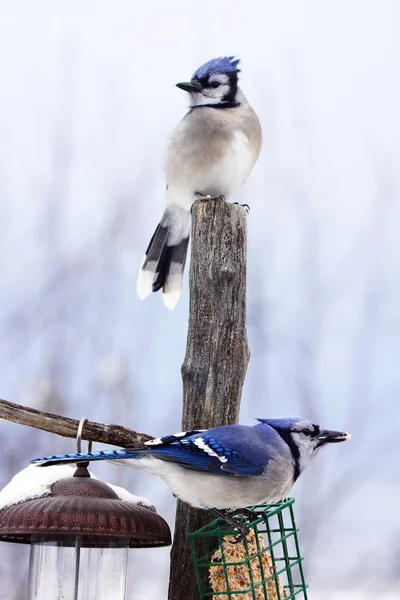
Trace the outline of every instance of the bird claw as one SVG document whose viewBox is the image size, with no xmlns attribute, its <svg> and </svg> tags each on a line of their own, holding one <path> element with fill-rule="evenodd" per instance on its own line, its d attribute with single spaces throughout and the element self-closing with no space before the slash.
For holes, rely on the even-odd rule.
<svg viewBox="0 0 400 600">
<path fill-rule="evenodd" d="M 233 541 L 230 540 L 230 543 L 237 544 L 243 541 L 250 533 L 250 528 L 246 525 L 239 521 L 233 518 L 236 515 L 247 516 L 247 518 L 254 516 L 254 512 L 249 509 L 237 509 L 230 511 L 222 511 L 215 509 L 211 509 L 213 513 L 224 520 L 228 525 L 232 526 L 239 531 L 239 535 L 233 538 Z"/>
<path fill-rule="evenodd" d="M 261 518 L 259 517 L 265 518 L 265 511 L 259 510 L 261 511 L 254 510 L 247 508 L 243 508 L 239 509 L 235 509 L 229 512 L 229 517 L 234 517 L 240 515 L 245 517 L 248 519 L 254 519 L 254 517 Z"/>
<path fill-rule="evenodd" d="M 195 192 L 194 194 L 198 201 L 202 201 L 206 202 L 210 200 L 219 200 L 224 201 L 226 200 L 224 195 L 222 194 L 218 196 L 213 196 L 204 194 L 200 192 Z"/>
<path fill-rule="evenodd" d="M 254 518 L 266 518 L 266 513 L 262 510 L 254 510 L 247 508 L 243 508 L 241 509 L 235 509 L 228 512 L 226 516 L 227 523 L 235 523 L 236 528 L 240 531 L 240 535 L 235 537 L 234 541 L 230 541 L 230 543 L 235 544 L 241 543 L 250 533 L 250 528 L 240 522 L 236 521 L 235 516 L 242 516 L 250 520 L 254 520 Z"/>
<path fill-rule="evenodd" d="M 250 529 L 244 526 L 240 526 L 238 525 L 237 527 L 240 533 L 239 535 L 233 538 L 233 540 L 229 540 L 229 543 L 234 544 L 238 544 L 244 541 L 244 540 L 250 533 Z"/>
<path fill-rule="evenodd" d="M 212 199 L 211 195 L 206 195 L 200 192 L 195 192 L 194 194 L 198 201 L 208 201 Z"/>
<path fill-rule="evenodd" d="M 250 212 L 250 208 L 248 204 L 240 204 L 241 207 L 245 208 L 247 214 L 251 213 Z M 239 203 L 237 202 L 232 203 L 235 205 L 239 205 Z"/>
</svg>

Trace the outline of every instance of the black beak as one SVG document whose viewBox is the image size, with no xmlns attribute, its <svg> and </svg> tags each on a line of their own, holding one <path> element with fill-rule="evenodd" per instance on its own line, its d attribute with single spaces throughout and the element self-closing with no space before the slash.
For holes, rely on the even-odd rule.
<svg viewBox="0 0 400 600">
<path fill-rule="evenodd" d="M 201 92 L 202 87 L 200 83 L 192 82 L 181 82 L 176 84 L 177 87 L 185 91 L 190 92 Z"/>
<path fill-rule="evenodd" d="M 316 437 L 319 441 L 319 445 L 323 445 L 326 443 L 335 443 L 345 441 L 351 439 L 351 434 L 335 431 L 321 429 L 320 433 Z"/>
</svg>

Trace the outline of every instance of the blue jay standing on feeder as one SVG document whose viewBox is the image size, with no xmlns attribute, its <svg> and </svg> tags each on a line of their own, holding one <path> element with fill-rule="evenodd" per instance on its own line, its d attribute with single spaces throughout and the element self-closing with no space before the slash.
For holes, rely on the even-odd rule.
<svg viewBox="0 0 400 600">
<path fill-rule="evenodd" d="M 258 419 L 259 423 L 254 426 L 233 425 L 217 427 L 209 430 L 193 430 L 150 440 L 140 448 L 58 455 L 35 459 L 32 463 L 42 466 L 70 463 L 82 460 L 94 461 L 101 460 L 120 461 L 158 476 L 166 482 L 176 497 L 194 507 L 213 510 L 221 516 L 221 509 L 235 509 L 240 514 L 247 507 L 281 500 L 286 497 L 297 479 L 320 449 L 327 444 L 340 442 L 350 439 L 350 434 L 327 430 L 307 420 L 295 418 L 278 419 Z"/>
<path fill-rule="evenodd" d="M 173 311 L 179 298 L 190 233 L 190 210 L 197 198 L 227 198 L 246 181 L 259 155 L 262 137 L 259 119 L 238 86 L 238 60 L 233 57 L 224 57 L 211 60 L 197 69 L 190 81 L 176 84 L 180 89 L 189 92 L 190 110 L 173 132 L 168 145 L 165 158 L 165 169 L 167 185 L 166 207 L 162 218 L 150 242 L 140 269 L 137 285 L 137 293 L 141 299 L 162 288 L 164 304 Z"/>
</svg>

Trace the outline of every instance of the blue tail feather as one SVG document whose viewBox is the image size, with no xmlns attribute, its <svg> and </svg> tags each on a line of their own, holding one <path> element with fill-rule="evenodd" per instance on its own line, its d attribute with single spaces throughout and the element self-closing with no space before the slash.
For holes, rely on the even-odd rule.
<svg viewBox="0 0 400 600">
<path fill-rule="evenodd" d="M 134 451 L 117 450 L 109 451 L 102 451 L 83 453 L 76 453 L 55 455 L 35 459 L 30 462 L 33 464 L 41 467 L 64 464 L 74 463 L 78 461 L 83 461 L 87 460 L 92 461 L 100 460 L 131 459 L 140 458 Z"/>
</svg>

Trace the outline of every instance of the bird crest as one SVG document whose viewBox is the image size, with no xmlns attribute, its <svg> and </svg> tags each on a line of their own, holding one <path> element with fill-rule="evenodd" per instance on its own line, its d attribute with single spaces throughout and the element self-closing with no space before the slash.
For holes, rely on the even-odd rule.
<svg viewBox="0 0 400 600">
<path fill-rule="evenodd" d="M 213 74 L 230 73 L 237 73 L 241 71 L 237 67 L 241 59 L 238 59 L 233 56 L 228 57 L 221 57 L 211 60 L 199 67 L 193 75 L 193 78 L 201 79 L 205 77 L 209 76 Z"/>
</svg>

